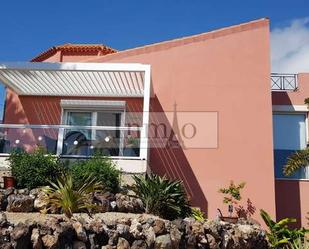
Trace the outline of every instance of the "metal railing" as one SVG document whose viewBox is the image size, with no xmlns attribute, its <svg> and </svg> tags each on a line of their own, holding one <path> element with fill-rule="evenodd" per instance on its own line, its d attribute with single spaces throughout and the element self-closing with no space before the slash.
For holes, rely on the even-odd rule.
<svg viewBox="0 0 309 249">
<path fill-rule="evenodd" d="M 20 150 L 31 151 L 38 147 L 43 147 L 49 153 L 63 157 L 74 158 L 86 158 L 98 153 L 118 159 L 141 159 L 140 155 L 141 147 L 141 133 L 142 127 L 123 127 L 101 126 L 82 126 L 60 125 L 33 125 L 11 124 L 0 124 L 0 156 L 7 156 L 14 150 Z"/>
<path fill-rule="evenodd" d="M 286 74 L 272 73 L 271 76 L 271 90 L 274 91 L 293 91 L 297 90 L 298 85 L 297 82 L 297 74 Z"/>
</svg>

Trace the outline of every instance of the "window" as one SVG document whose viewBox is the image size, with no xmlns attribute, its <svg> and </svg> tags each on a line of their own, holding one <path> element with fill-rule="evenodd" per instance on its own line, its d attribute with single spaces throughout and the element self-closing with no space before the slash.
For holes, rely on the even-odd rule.
<svg viewBox="0 0 309 249">
<path fill-rule="evenodd" d="M 94 102 L 88 101 L 85 103 L 73 100 L 75 102 L 65 102 L 70 104 L 68 105 L 63 105 L 63 124 L 74 126 L 77 128 L 66 129 L 64 133 L 63 155 L 79 155 L 88 156 L 92 155 L 96 152 L 110 156 L 121 156 L 123 152 L 123 132 L 118 129 L 109 129 L 103 130 L 101 129 L 77 127 L 80 126 L 96 126 L 117 127 L 124 126 L 124 121 L 125 111 L 123 103 L 121 102 L 122 106 L 118 106 L 112 101 L 104 101 L 102 102 L 109 105 L 105 105 L 98 101 Z"/>
<path fill-rule="evenodd" d="M 283 167 L 286 163 L 287 158 L 296 151 L 302 149 L 306 148 L 307 140 L 306 117 L 306 113 L 275 113 L 273 116 L 273 123 L 274 145 L 275 174 L 275 178 L 281 178 L 304 179 L 309 179 L 309 173 L 307 168 L 303 168 L 294 173 L 291 177 L 284 176 L 283 171 Z"/>
</svg>

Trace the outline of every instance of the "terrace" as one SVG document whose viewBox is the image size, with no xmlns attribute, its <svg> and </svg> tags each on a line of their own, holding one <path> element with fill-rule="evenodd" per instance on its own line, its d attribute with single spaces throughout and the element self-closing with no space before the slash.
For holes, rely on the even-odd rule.
<svg viewBox="0 0 309 249">
<path fill-rule="evenodd" d="M 271 87 L 272 91 L 293 91 L 297 90 L 298 85 L 297 80 L 297 74 L 292 74 L 272 73 L 271 76 Z"/>
<path fill-rule="evenodd" d="M 8 120 L 17 120 L 12 117 L 5 117 L 3 124 L 0 124 L 0 157 L 7 157 L 13 149 L 21 149 L 30 151 L 39 146 L 44 148 L 50 153 L 65 158 L 87 158 L 98 152 L 113 158 L 125 172 L 146 172 L 148 153 L 148 140 L 147 136 L 149 117 L 150 85 L 150 66 L 145 64 L 125 63 L 120 64 L 102 63 L 6 63 L 0 65 L 0 80 L 7 87 L 22 97 L 27 97 L 34 101 L 38 98 L 47 98 L 58 98 L 57 106 L 59 106 L 59 110 L 48 110 L 44 109 L 28 111 L 27 119 L 21 119 L 13 123 Z M 50 122 L 45 113 L 54 111 L 60 123 Z M 36 115 L 41 117 L 31 119 L 31 115 Z"/>
</svg>

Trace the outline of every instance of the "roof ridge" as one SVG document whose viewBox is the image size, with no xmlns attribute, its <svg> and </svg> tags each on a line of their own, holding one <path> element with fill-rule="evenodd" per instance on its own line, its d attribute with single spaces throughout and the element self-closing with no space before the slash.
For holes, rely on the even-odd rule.
<svg viewBox="0 0 309 249">
<path fill-rule="evenodd" d="M 79 44 L 65 43 L 65 44 L 54 46 L 51 47 L 41 53 L 32 59 L 31 62 L 39 62 L 53 55 L 57 52 L 59 51 L 72 50 L 84 49 L 93 50 L 106 51 L 108 52 L 104 55 L 111 53 L 113 53 L 117 52 L 117 50 L 105 45 L 101 44 Z"/>
<path fill-rule="evenodd" d="M 141 46 L 133 48 L 126 49 L 118 52 L 114 54 L 108 54 L 104 56 L 104 60 L 108 60 L 111 57 L 118 57 L 120 58 L 124 56 L 136 55 L 138 52 L 142 51 L 142 53 L 148 53 L 154 51 L 152 48 L 159 47 L 159 49 L 163 49 L 177 46 L 184 45 L 194 42 L 199 42 L 208 39 L 215 38 L 219 37 L 238 32 L 240 32 L 255 28 L 258 28 L 269 24 L 269 18 L 265 17 L 247 22 L 221 28 L 205 32 L 173 39 Z M 95 62 L 99 59 L 103 59 L 102 57 L 100 58 L 93 58 L 85 60 L 84 62 Z"/>
</svg>

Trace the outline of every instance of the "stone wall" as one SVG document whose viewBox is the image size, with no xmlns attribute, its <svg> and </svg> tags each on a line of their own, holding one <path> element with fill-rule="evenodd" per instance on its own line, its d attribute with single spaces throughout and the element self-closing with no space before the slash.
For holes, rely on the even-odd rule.
<svg viewBox="0 0 309 249">
<path fill-rule="evenodd" d="M 66 219 L 62 217 L 50 217 L 43 220 L 45 221 L 30 221 L 14 225 L 7 221 L 5 212 L 0 215 L 0 248 L 34 248 L 36 249 L 51 248 L 95 249 L 93 248 L 106 249 L 179 249 L 203 248 L 216 249 L 224 248 L 229 249 L 269 248 L 264 232 L 259 225 L 249 223 L 244 221 L 234 224 L 218 221 L 197 222 L 191 218 L 182 219 L 171 221 L 163 220 L 157 217 L 146 217 L 142 215 L 136 216 L 132 218 L 122 218 L 106 221 L 102 219 L 84 219 L 80 218 Z"/>
</svg>

